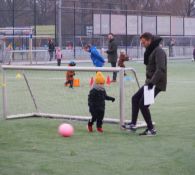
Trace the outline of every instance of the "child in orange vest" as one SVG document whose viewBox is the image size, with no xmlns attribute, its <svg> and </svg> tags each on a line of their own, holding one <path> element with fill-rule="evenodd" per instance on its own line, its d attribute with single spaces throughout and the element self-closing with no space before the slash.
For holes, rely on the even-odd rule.
<svg viewBox="0 0 195 175">
<path fill-rule="evenodd" d="M 67 70 L 66 76 L 66 80 L 65 84 L 66 86 L 71 85 L 68 87 L 73 88 L 74 77 L 75 75 L 75 71 L 69 70 L 68 72 Z M 76 63 L 73 61 L 72 60 L 69 64 L 69 66 L 72 66 L 70 67 L 75 66 L 76 66 Z"/>
</svg>

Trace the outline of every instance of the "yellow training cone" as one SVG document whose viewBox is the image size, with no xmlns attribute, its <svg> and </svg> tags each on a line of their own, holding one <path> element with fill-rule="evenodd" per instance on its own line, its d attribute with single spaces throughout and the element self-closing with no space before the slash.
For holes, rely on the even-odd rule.
<svg viewBox="0 0 195 175">
<path fill-rule="evenodd" d="M 21 79 L 22 77 L 20 73 L 17 73 L 16 75 L 16 79 Z"/>
</svg>

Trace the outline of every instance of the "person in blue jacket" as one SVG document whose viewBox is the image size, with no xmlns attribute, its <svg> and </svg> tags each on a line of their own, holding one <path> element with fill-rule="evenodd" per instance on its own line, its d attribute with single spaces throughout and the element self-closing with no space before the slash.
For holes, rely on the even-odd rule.
<svg viewBox="0 0 195 175">
<path fill-rule="evenodd" d="M 105 62 L 104 58 L 102 57 L 98 51 L 95 46 L 87 45 L 85 45 L 84 49 L 85 51 L 90 53 L 90 56 L 93 63 L 95 67 L 103 67 Z"/>
</svg>

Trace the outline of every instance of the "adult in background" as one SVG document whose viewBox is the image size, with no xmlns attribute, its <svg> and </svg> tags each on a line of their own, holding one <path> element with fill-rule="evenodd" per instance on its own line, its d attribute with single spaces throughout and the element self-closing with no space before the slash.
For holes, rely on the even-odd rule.
<svg viewBox="0 0 195 175">
<path fill-rule="evenodd" d="M 167 58 L 166 54 L 162 48 L 159 45 L 162 40 L 160 37 L 156 37 L 154 36 L 150 33 L 145 33 L 141 35 L 140 40 L 142 44 L 146 49 L 145 53 L 144 54 L 144 63 L 146 66 L 146 78 L 145 85 L 147 85 L 148 89 L 152 89 L 154 85 L 155 87 L 154 89 L 155 97 L 162 91 L 166 91 L 167 79 Z M 142 133 L 140 135 L 152 136 L 156 136 L 156 131 L 153 125 L 149 108 L 149 106 L 144 105 L 144 86 L 143 86 L 133 95 L 132 100 L 132 118 L 131 122 L 127 125 L 121 126 L 126 129 L 130 129 L 131 131 L 135 131 L 136 129 L 136 124 L 138 116 L 139 110 L 140 110 L 147 124 L 147 129 Z"/>
<path fill-rule="evenodd" d="M 54 43 L 52 39 L 49 39 L 48 44 L 48 50 L 50 58 L 50 62 L 52 60 L 54 55 L 55 47 Z"/>
<path fill-rule="evenodd" d="M 84 48 L 85 51 L 90 53 L 90 56 L 93 63 L 95 67 L 103 67 L 105 62 L 104 58 L 103 58 L 97 50 L 95 46 L 92 46 L 88 44 L 89 45 L 85 45 Z"/>
<path fill-rule="evenodd" d="M 108 35 L 109 44 L 108 42 L 108 50 L 106 52 L 108 55 L 108 62 L 112 64 L 111 65 L 112 67 L 116 67 L 117 63 L 118 54 L 117 53 L 117 45 L 115 41 L 114 34 L 110 33 Z M 117 76 L 117 72 L 113 72 L 113 78 L 111 82 L 116 82 Z"/>
</svg>

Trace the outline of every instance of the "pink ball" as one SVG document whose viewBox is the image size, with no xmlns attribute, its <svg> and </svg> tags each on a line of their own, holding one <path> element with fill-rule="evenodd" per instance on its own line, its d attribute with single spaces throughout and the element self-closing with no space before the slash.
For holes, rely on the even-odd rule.
<svg viewBox="0 0 195 175">
<path fill-rule="evenodd" d="M 74 133 L 74 127 L 73 129 L 72 125 L 64 123 L 62 124 L 58 127 L 58 132 L 61 136 L 66 137 L 71 137 Z"/>
</svg>

